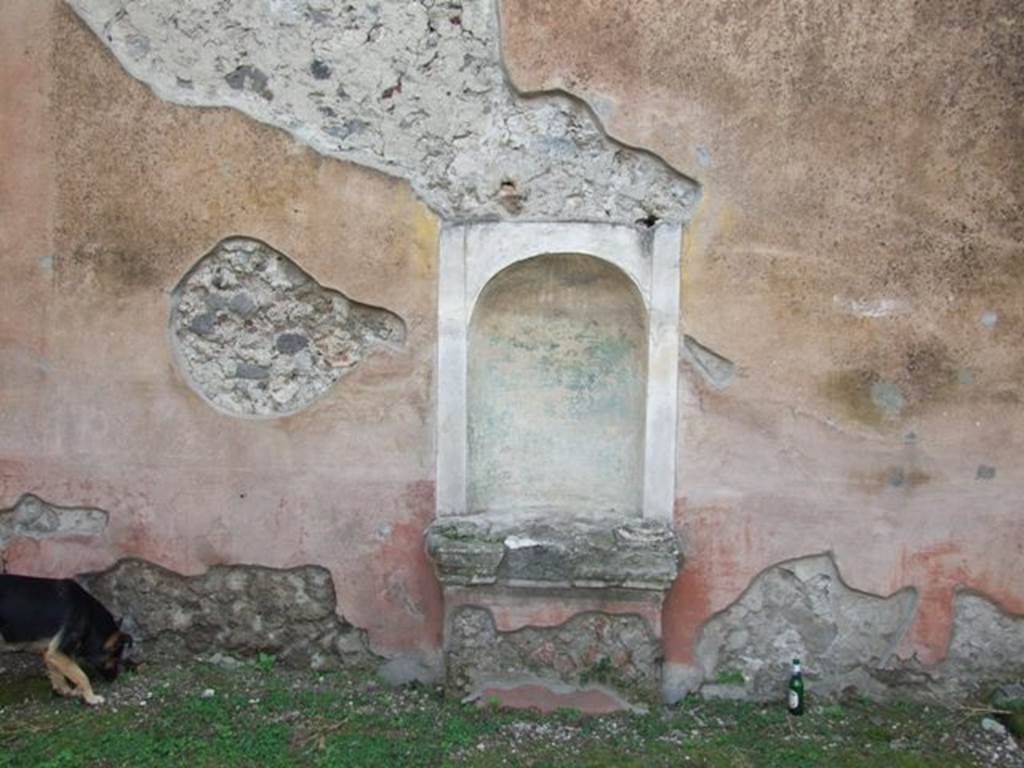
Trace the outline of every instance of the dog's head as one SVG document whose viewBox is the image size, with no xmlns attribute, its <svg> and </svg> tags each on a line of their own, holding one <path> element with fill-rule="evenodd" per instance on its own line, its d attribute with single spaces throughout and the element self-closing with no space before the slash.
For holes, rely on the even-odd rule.
<svg viewBox="0 0 1024 768">
<path fill-rule="evenodd" d="M 133 641 L 131 635 L 117 629 L 104 638 L 97 638 L 98 642 L 94 643 L 88 650 L 87 655 L 89 665 L 107 680 L 112 681 L 118 677 L 125 652 L 132 646 Z"/>
</svg>

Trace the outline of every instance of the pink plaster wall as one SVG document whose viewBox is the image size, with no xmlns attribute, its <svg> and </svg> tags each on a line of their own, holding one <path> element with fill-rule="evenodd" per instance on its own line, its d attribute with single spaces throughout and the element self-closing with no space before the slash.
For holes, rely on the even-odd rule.
<svg viewBox="0 0 1024 768">
<path fill-rule="evenodd" d="M 736 362 L 738 375 L 728 390 L 716 391 L 684 364 L 680 399 L 677 521 L 688 558 L 661 617 L 669 662 L 689 663 L 701 624 L 738 597 L 757 573 L 781 560 L 830 550 L 850 586 L 884 595 L 910 584 L 919 590 L 919 613 L 901 652 L 936 662 L 948 646 L 953 589 L 976 588 L 1009 611 L 1024 613 L 1024 391 L 1024 223 L 1024 135 L 1020 131 L 1022 9 L 1013 0 L 869 3 L 696 3 L 504 0 L 505 56 L 515 82 L 523 88 L 566 88 L 589 99 L 616 137 L 654 150 L 703 184 L 703 199 L 684 244 L 683 330 Z M 313 154 L 282 134 L 228 111 L 181 108 L 162 102 L 129 76 L 57 0 L 7 0 L 0 16 L 0 508 L 30 491 L 55 504 L 98 506 L 111 513 L 110 529 L 97 540 L 16 541 L 6 555 L 10 570 L 53 575 L 105 567 L 122 556 L 139 556 L 190 574 L 215 563 L 322 564 L 334 573 L 341 612 L 383 651 L 438 649 L 442 611 L 439 590 L 423 554 L 421 532 L 433 514 L 432 365 L 434 355 L 437 221 L 400 182 Z M 168 291 L 213 244 L 232 233 L 258 237 L 285 253 L 323 284 L 403 316 L 410 332 L 404 352 L 372 357 L 307 412 L 272 422 L 229 418 L 207 407 L 172 368 L 167 337 Z M 889 381 L 905 395 L 904 409 L 888 413 L 871 401 L 869 384 Z M 976 477 L 979 464 L 997 469 L 991 480 Z"/>
<path fill-rule="evenodd" d="M 123 556 L 142 557 L 183 573 L 196 573 L 215 563 L 256 563 L 280 568 L 314 562 L 332 570 L 342 615 L 368 632 L 377 651 L 435 651 L 440 642 L 440 593 L 422 549 L 421 533 L 433 515 L 431 374 L 435 347 L 437 220 L 414 199 L 407 186 L 366 170 L 321 158 L 284 135 L 226 110 L 191 110 L 163 103 L 128 75 L 61 3 L 17 0 L 0 8 L 0 358 L 0 507 L 9 507 L 26 491 L 55 504 L 97 506 L 111 513 L 109 530 L 97 539 L 17 540 L 5 554 L 12 572 L 59 575 L 104 568 Z M 401 353 L 374 355 L 315 405 L 296 416 L 271 421 L 224 417 L 202 402 L 172 365 L 168 338 L 169 292 L 187 269 L 221 238 L 235 233 L 260 238 L 287 254 L 320 282 L 365 303 L 389 308 L 407 322 L 408 340 Z"/>
<path fill-rule="evenodd" d="M 919 3 L 717 2 L 503 0 L 504 52 L 513 81 L 524 90 L 563 88 L 587 98 L 617 138 L 653 150 L 702 184 L 702 203 L 686 234 L 683 257 L 682 330 L 737 363 L 735 383 L 717 392 L 686 364 L 682 369 L 676 516 L 688 560 L 666 603 L 663 621 L 668 661 L 689 664 L 702 623 L 736 599 L 759 572 L 782 560 L 830 550 L 849 585 L 885 596 L 909 584 L 919 590 L 919 611 L 900 652 L 932 663 L 945 655 L 951 631 L 953 591 L 958 585 L 978 590 L 1010 612 L 1024 613 L 1024 354 L 1024 137 L 1020 122 L 1024 9 L 1010 0 Z M 870 384 L 890 381 L 906 398 L 902 411 L 887 411 L 871 401 Z M 976 477 L 980 464 L 997 469 L 991 480 Z M 987 311 L 998 316 L 993 328 L 981 321 Z"/>
</svg>

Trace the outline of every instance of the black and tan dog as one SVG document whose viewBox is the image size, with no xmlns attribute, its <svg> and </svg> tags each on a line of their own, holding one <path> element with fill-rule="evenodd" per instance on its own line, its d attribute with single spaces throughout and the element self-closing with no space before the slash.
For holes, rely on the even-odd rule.
<svg viewBox="0 0 1024 768">
<path fill-rule="evenodd" d="M 131 637 L 121 631 L 110 612 L 81 586 L 70 579 L 49 579 L 0 574 L 0 650 L 25 651 L 37 650 L 42 653 L 53 688 L 59 695 L 80 697 L 89 705 L 103 704 L 104 698 L 94 693 L 87 676 L 76 659 L 108 680 L 114 680 L 119 673 L 123 653 L 132 643 Z"/>
</svg>

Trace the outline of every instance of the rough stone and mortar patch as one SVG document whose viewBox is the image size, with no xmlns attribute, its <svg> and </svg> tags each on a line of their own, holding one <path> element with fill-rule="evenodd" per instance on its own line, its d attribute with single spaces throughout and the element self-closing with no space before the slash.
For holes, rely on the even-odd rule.
<svg viewBox="0 0 1024 768">
<path fill-rule="evenodd" d="M 759 575 L 740 599 L 706 623 L 696 650 L 701 670 L 675 669 L 678 680 L 666 686 L 668 694 L 692 690 L 703 680 L 702 694 L 707 696 L 769 700 L 783 695 L 790 658 L 801 657 L 809 684 L 816 697 L 829 697 L 851 688 L 874 699 L 905 698 L 948 700 L 986 694 L 1004 683 L 1024 680 L 1024 616 L 1009 615 L 983 596 L 965 590 L 957 593 L 954 600 L 954 631 L 946 658 L 939 664 L 925 666 L 915 659 L 900 660 L 895 652 L 915 612 L 914 594 L 909 588 L 886 598 L 860 593 L 843 584 L 830 557 L 814 556 L 780 564 Z"/>
<path fill-rule="evenodd" d="M 199 656 L 251 657 L 260 653 L 273 654 L 285 665 L 329 669 L 372 663 L 365 634 L 336 614 L 336 596 L 330 572 L 318 566 L 305 566 L 283 570 L 248 565 L 214 566 L 201 576 L 184 576 L 140 560 L 122 560 L 108 571 L 81 576 L 82 583 L 117 615 L 125 617 L 125 624 L 145 658 L 190 659 Z"/>
<path fill-rule="evenodd" d="M 958 697 L 983 691 L 995 682 L 1024 681 L 1024 617 L 1008 614 L 982 595 L 964 591 L 957 594 L 954 600 L 954 628 L 947 659 L 943 662 L 940 676 L 942 688 Z"/>
<path fill-rule="evenodd" d="M 280 416 L 297 412 L 324 394 L 337 381 L 376 348 L 395 348 L 405 341 L 405 323 L 392 312 L 355 303 L 336 291 L 323 287 L 285 256 L 260 241 L 242 237 L 223 240 L 188 273 L 174 291 L 170 332 L 179 364 L 195 389 L 213 406 L 231 415 Z"/>
<path fill-rule="evenodd" d="M 941 701 L 960 700 L 970 697 L 986 696 L 1003 684 L 1024 683 L 1024 615 L 1008 614 L 984 596 L 968 591 L 958 591 L 954 598 L 954 627 L 947 656 L 939 665 L 925 666 L 913 659 L 875 673 L 895 694 Z"/>
<path fill-rule="evenodd" d="M 379 3 L 167 3 L 160 0 L 68 0 L 72 6 L 133 76 L 148 84 L 162 98 L 185 105 L 234 107 L 258 120 L 285 129 L 320 152 L 408 179 L 421 198 L 444 216 L 536 220 L 586 220 L 623 222 L 690 219 L 698 187 L 654 155 L 610 141 L 585 105 L 567 96 L 547 94 L 525 98 L 512 90 L 501 64 L 496 0 L 427 0 Z"/>
<path fill-rule="evenodd" d="M 889 664 L 915 609 L 914 591 L 907 589 L 885 598 L 855 591 L 844 585 L 830 557 L 821 555 L 790 561 L 771 568 L 756 578 L 741 598 L 706 623 L 697 646 L 697 656 L 705 676 L 704 695 L 760 699 L 778 698 L 784 690 L 791 659 L 800 657 L 816 696 L 826 696 L 853 687 L 868 695 L 883 695 L 883 687 L 870 673 Z"/>
<path fill-rule="evenodd" d="M 99 509 L 84 507 L 61 507 L 50 504 L 32 494 L 24 494 L 13 508 L 0 511 L 0 549 L 4 548 L 11 539 L 18 537 L 38 539 L 72 536 L 95 536 L 101 534 L 107 528 L 109 517 L 107 512 Z"/>
<path fill-rule="evenodd" d="M 557 681 L 575 687 L 597 684 L 612 688 L 634 703 L 657 701 L 660 680 L 661 656 L 660 644 L 645 620 L 638 616 L 597 613 L 581 614 L 556 627 L 527 627 L 511 632 L 499 632 L 489 611 L 479 607 L 463 606 L 450 615 L 446 641 L 446 673 L 449 690 L 464 695 L 487 685 L 542 680 Z"/>
</svg>

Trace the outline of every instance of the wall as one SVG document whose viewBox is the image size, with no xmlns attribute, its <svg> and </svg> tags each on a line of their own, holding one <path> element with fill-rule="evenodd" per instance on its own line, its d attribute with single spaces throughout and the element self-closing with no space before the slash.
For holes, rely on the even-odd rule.
<svg viewBox="0 0 1024 768">
<path fill-rule="evenodd" d="M 665 609 L 667 658 L 682 671 L 696 663 L 696 644 L 705 621 L 734 602 L 758 574 L 780 561 L 829 550 L 850 586 L 885 597 L 908 585 L 917 591 L 917 610 L 898 651 L 930 664 L 945 657 L 953 629 L 956 588 L 976 590 L 1004 611 L 1024 613 L 1024 518 L 1021 514 L 1024 355 L 1024 284 L 1024 140 L 1019 116 L 1024 90 L 1024 17 L 1018 2 L 867 3 L 694 3 L 504 0 L 504 54 L 512 79 L 522 89 L 564 88 L 587 99 L 618 139 L 649 148 L 702 183 L 702 203 L 683 247 L 682 330 L 736 365 L 732 385 L 719 390 L 694 367 L 685 368 L 680 407 L 677 521 L 688 560 Z"/>
<path fill-rule="evenodd" d="M 100 535 L 13 539 L 4 556 L 11 572 L 62 575 L 107 568 L 122 557 L 139 557 L 180 573 L 199 574 L 212 564 L 239 563 L 285 568 L 313 563 L 329 568 L 343 618 L 367 633 L 376 653 L 436 653 L 440 629 L 440 594 L 422 550 L 421 532 L 433 515 L 431 377 L 435 343 L 435 293 L 438 220 L 399 182 L 372 171 L 322 157 L 285 134 L 229 110 L 183 108 L 163 102 L 128 74 L 63 3 L 17 0 L 0 8 L 0 94 L 0 270 L 0 508 L 12 506 L 27 491 L 54 505 L 103 509 L 110 521 Z M 259 420 L 223 415 L 201 399 L 174 365 L 170 338 L 171 292 L 188 270 L 226 236 L 256 237 L 282 253 L 319 282 L 352 300 L 395 312 L 408 328 L 402 347 L 366 358 L 308 408 L 290 417 Z"/>
<path fill-rule="evenodd" d="M 61 508 L 98 509 L 109 516 L 101 535 L 15 538 L 4 553 L 10 570 L 54 574 L 104 568 L 129 555 L 194 575 L 214 564 L 324 565 L 333 577 L 340 612 L 380 653 L 438 650 L 439 592 L 422 552 L 421 532 L 433 514 L 432 394 L 438 218 L 416 198 L 412 184 L 457 216 L 478 209 L 499 217 L 575 211 L 621 217 L 692 216 L 683 249 L 682 312 L 690 359 L 681 370 L 676 520 L 687 557 L 663 618 L 667 658 L 681 680 L 708 662 L 697 650 L 746 591 L 774 581 L 779 564 L 828 552 L 847 588 L 889 600 L 909 586 L 914 608 L 892 652 L 927 666 L 970 644 L 963 631 L 971 617 L 1024 614 L 1024 540 L 1022 443 L 1024 174 L 1020 105 L 1024 99 L 1024 12 L 1013 0 L 867 3 L 693 3 L 503 0 L 503 64 L 519 90 L 547 92 L 536 111 L 506 93 L 472 102 L 490 148 L 465 168 L 431 144 L 429 172 L 407 183 L 319 154 L 282 132 L 228 109 L 175 106 L 128 75 L 95 35 L 57 0 L 8 0 L 0 10 L 0 503 L 12 509 L 25 492 Z M 228 417 L 208 407 L 182 378 L 169 353 L 170 291 L 202 255 L 233 234 L 257 238 L 288 257 L 320 285 L 399 316 L 408 330 L 402 348 L 366 358 L 305 411 L 269 421 Z M 217 97 L 303 136 L 302 115 L 330 116 L 308 89 L 289 113 L 279 93 L 272 115 L 253 71 L 229 81 L 208 72 Z M 439 61 L 459 72 L 459 97 L 501 89 L 478 13 Z M 374 113 L 394 131 L 434 92 L 374 81 Z M 540 171 L 560 152 L 594 171 L 575 209 L 569 171 L 548 182 Z M 376 155 L 373 164 L 415 177 L 415 155 Z M 516 148 L 522 134 L 573 137 Z M 513 180 L 500 163 L 478 168 L 480 159 L 515 157 Z M 139 39 L 126 35 L 111 42 L 123 57 Z M 360 148 L 350 143 L 330 150 L 358 161 Z M 479 145 L 473 134 L 439 138 Z M 452 188 L 431 188 L 451 170 Z M 619 144 L 602 134 L 587 105 Z"/>
</svg>

